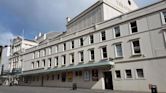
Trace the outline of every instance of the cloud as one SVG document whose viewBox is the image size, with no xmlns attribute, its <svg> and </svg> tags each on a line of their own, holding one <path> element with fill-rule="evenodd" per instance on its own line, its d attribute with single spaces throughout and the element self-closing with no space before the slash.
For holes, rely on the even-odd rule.
<svg viewBox="0 0 166 93">
<path fill-rule="evenodd" d="M 1 24 L 0 27 L 0 45 L 9 45 L 10 44 L 10 40 L 14 38 L 14 35 L 9 31 L 11 30 L 4 28 Z"/>
</svg>

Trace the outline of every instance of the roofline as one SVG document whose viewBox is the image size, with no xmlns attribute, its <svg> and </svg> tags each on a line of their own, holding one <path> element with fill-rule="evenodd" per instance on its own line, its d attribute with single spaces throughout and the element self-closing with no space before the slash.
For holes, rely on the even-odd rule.
<svg viewBox="0 0 166 93">
<path fill-rule="evenodd" d="M 99 5 L 100 5 L 104 2 L 102 1 L 98 1 L 92 5 L 88 8 L 84 10 L 84 11 L 80 13 L 69 21 L 66 26 L 70 25 L 72 23 L 76 20 L 83 16 L 95 8 Z"/>
</svg>

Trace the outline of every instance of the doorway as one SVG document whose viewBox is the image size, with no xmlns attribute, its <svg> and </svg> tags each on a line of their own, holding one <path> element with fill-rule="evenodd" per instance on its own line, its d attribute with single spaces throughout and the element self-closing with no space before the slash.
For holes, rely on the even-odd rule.
<svg viewBox="0 0 166 93">
<path fill-rule="evenodd" d="M 105 85 L 105 89 L 109 89 L 113 90 L 113 83 L 112 76 L 112 72 L 104 72 L 104 77 Z"/>
</svg>

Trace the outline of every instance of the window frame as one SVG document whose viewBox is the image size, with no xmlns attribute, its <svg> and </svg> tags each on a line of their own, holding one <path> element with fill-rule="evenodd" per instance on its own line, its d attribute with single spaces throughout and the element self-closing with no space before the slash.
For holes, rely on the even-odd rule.
<svg viewBox="0 0 166 93">
<path fill-rule="evenodd" d="M 107 59 L 108 57 L 108 55 L 107 46 L 103 46 L 99 48 L 101 48 L 101 58 L 103 59 Z M 103 50 L 105 47 L 106 51 L 104 52 Z M 103 56 L 106 54 L 106 57 Z M 106 53 L 105 54 L 105 52 L 106 52 Z"/>
<path fill-rule="evenodd" d="M 79 44 L 80 48 L 82 46 L 84 46 L 84 38 L 82 36 L 79 40 Z"/>
<path fill-rule="evenodd" d="M 114 44 L 115 57 L 116 58 L 122 58 L 124 56 L 123 53 L 122 43 L 118 43 Z M 118 53 L 118 49 L 117 46 L 120 45 L 121 47 L 121 49 L 122 53 L 121 51 L 122 55 L 121 56 L 117 55 L 120 53 Z"/>
<path fill-rule="evenodd" d="M 125 69 L 125 75 L 125 79 L 133 79 L 133 76 L 132 69 Z M 126 71 L 129 70 L 131 71 L 131 77 L 128 77 L 127 72 Z"/>
<path fill-rule="evenodd" d="M 132 53 L 133 57 L 135 55 L 141 55 L 141 50 L 140 39 L 134 39 L 136 40 L 131 40 L 131 45 Z M 133 41 L 134 42 L 135 42 L 138 41 L 139 43 L 139 49 L 140 53 L 135 53 L 135 49 Z"/>
<path fill-rule="evenodd" d="M 136 70 L 135 68 L 136 74 L 136 78 L 139 79 L 144 79 L 145 78 L 144 69 L 143 68 L 137 68 Z M 136 71 L 141 69 L 142 71 L 143 76 L 142 74 L 143 77 L 139 77 L 138 72 L 139 71 Z"/>
<path fill-rule="evenodd" d="M 115 75 L 115 79 L 122 79 L 122 75 L 121 70 L 115 70 Z M 117 73 L 116 72 L 119 71 L 120 73 L 120 77 L 117 77 Z"/>
<path fill-rule="evenodd" d="M 36 67 L 39 68 L 40 66 L 40 61 L 35 62 L 37 63 Z"/>
<path fill-rule="evenodd" d="M 51 68 L 52 64 L 52 58 L 48 58 L 48 66 L 46 67 Z"/>
<path fill-rule="evenodd" d="M 59 64 L 58 63 L 58 58 L 59 60 L 58 56 L 54 58 L 54 65 L 56 68 Z"/>
<path fill-rule="evenodd" d="M 130 33 L 131 34 L 137 33 L 138 31 L 138 24 L 136 20 L 134 21 L 132 21 L 129 23 Z M 136 22 L 134 23 L 136 23 L 136 26 L 132 27 L 131 24 L 132 23 Z M 136 28 L 137 31 L 135 32 L 133 32 L 133 28 L 134 30 Z"/>
<path fill-rule="evenodd" d="M 116 26 L 112 28 L 114 29 L 113 30 L 114 38 L 116 38 L 121 37 L 121 33 L 120 28 L 120 26 Z M 117 37 L 116 32 L 117 30 L 115 28 L 119 28 L 119 33 L 120 35 L 118 36 Z"/>
<path fill-rule="evenodd" d="M 95 60 L 95 50 L 93 49 L 89 49 L 89 60 L 90 62 Z M 92 57 L 92 50 L 94 54 L 93 55 Z"/>
<path fill-rule="evenodd" d="M 30 68 L 34 69 L 35 67 L 35 63 L 33 62 L 31 62 L 32 67 Z"/>
<path fill-rule="evenodd" d="M 84 61 L 84 51 L 80 51 L 78 52 L 79 54 L 79 63 L 85 62 Z"/>
<path fill-rule="evenodd" d="M 100 31 L 100 38 L 101 42 L 106 40 L 106 31 L 102 31 L 101 33 Z"/>
<path fill-rule="evenodd" d="M 166 10 L 164 11 L 162 11 L 161 14 L 161 20 L 163 25 L 165 25 L 166 23 Z M 165 12 L 165 16 L 164 14 Z"/>
<path fill-rule="evenodd" d="M 94 35 L 92 34 L 90 35 L 89 36 L 89 44 L 93 44 L 94 42 Z"/>
<path fill-rule="evenodd" d="M 66 55 L 62 55 L 62 66 L 65 66 L 66 64 Z"/>
<path fill-rule="evenodd" d="M 69 54 L 70 58 L 70 65 L 74 64 L 75 59 L 74 58 L 74 53 L 71 53 Z"/>
</svg>

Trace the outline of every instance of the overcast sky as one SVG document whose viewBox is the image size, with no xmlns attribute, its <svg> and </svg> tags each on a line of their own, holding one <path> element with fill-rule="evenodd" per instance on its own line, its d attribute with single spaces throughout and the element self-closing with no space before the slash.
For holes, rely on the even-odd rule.
<svg viewBox="0 0 166 93">
<path fill-rule="evenodd" d="M 54 31 L 65 31 L 66 19 L 67 16 L 72 17 L 76 16 L 78 14 L 82 11 L 87 8 L 95 2 L 98 0 L 0 0 L 0 45 L 10 44 L 9 43 L 10 38 L 12 38 L 17 35 L 23 35 L 23 29 L 24 31 L 24 37 L 29 39 L 33 39 L 35 35 L 36 35 L 40 32 L 45 33 L 45 32 Z M 136 0 L 136 3 L 141 7 L 146 5 L 158 1 L 156 0 Z"/>
</svg>

